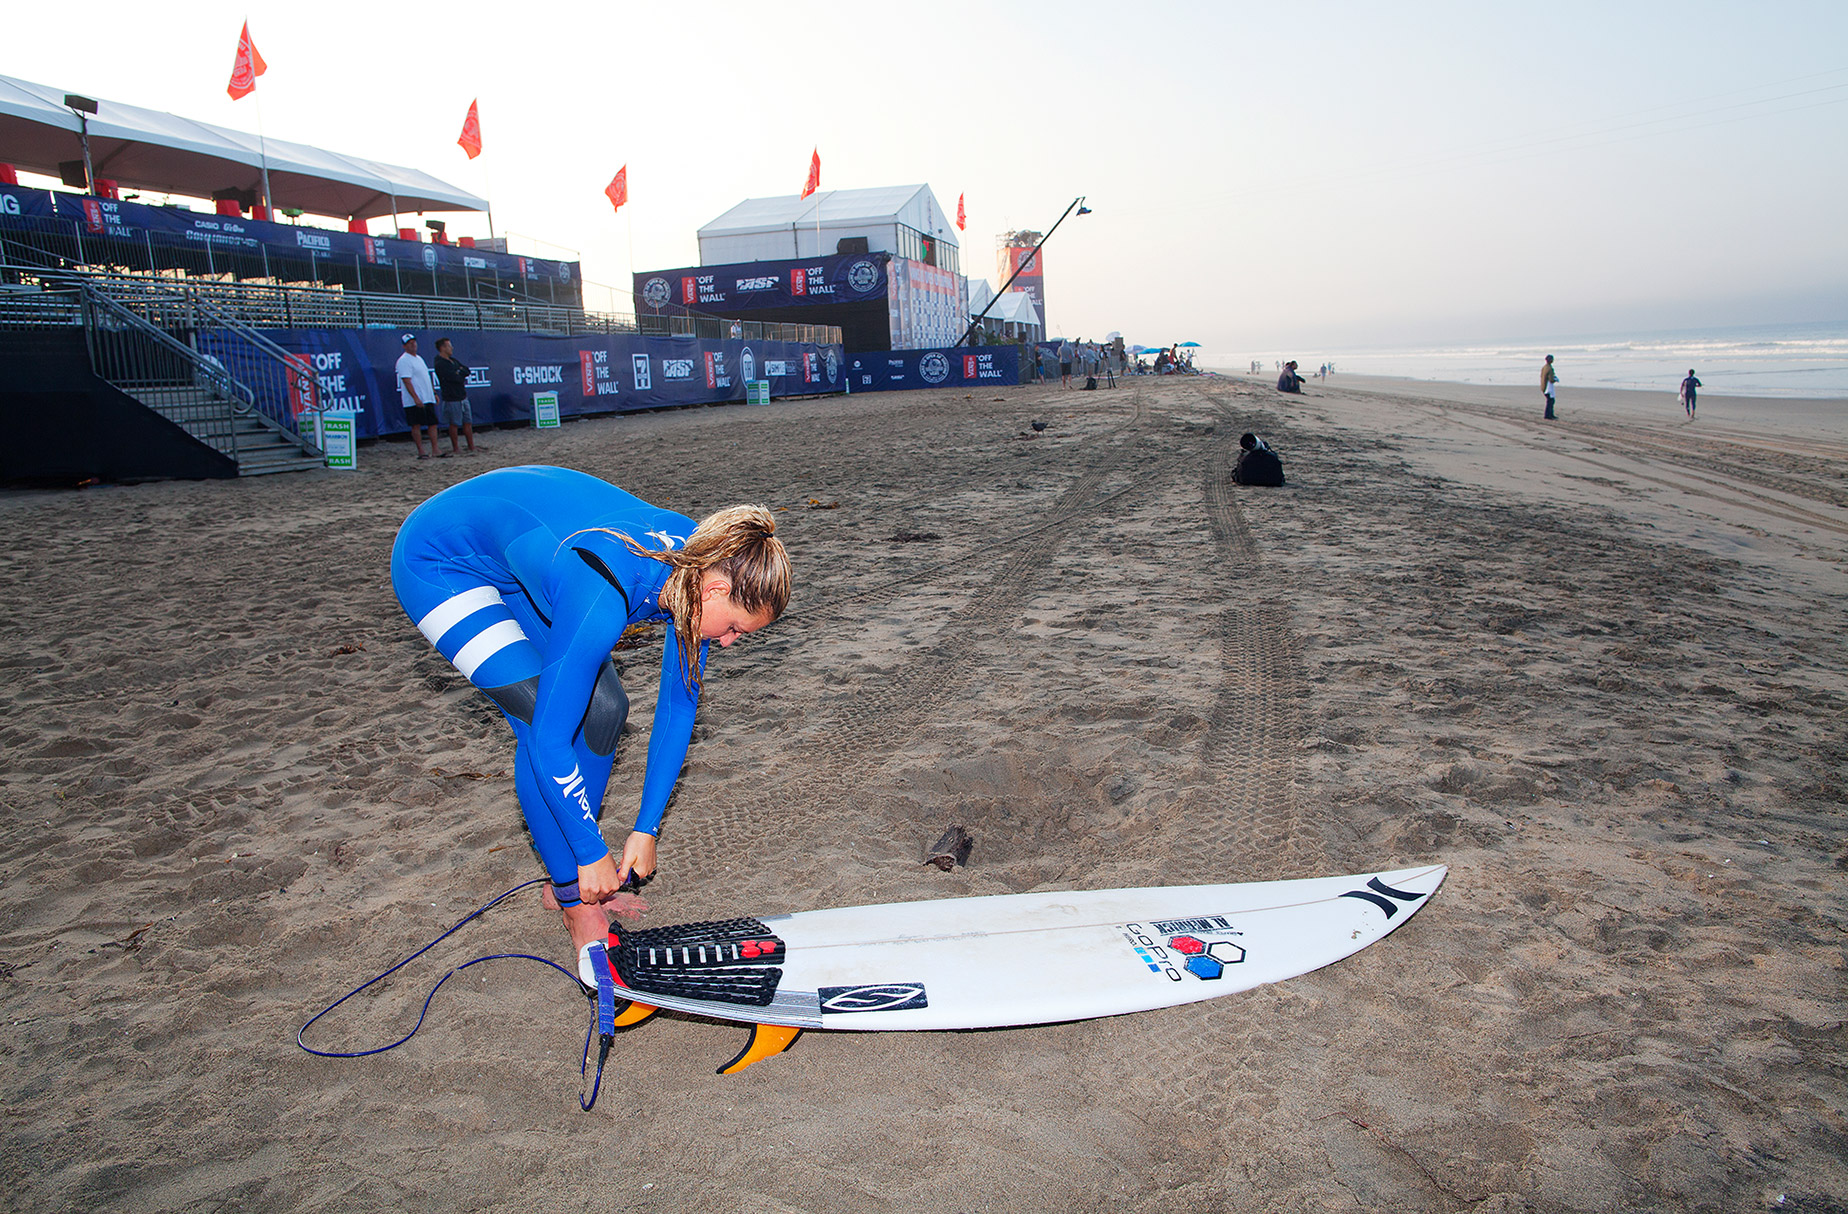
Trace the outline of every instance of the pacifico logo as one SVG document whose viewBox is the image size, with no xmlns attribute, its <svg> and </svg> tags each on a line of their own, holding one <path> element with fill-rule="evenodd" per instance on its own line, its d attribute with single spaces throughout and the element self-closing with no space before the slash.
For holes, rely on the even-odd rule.
<svg viewBox="0 0 1848 1214">
<path fill-rule="evenodd" d="M 331 251 L 331 241 L 328 236 L 298 231 L 296 235 L 298 246 L 325 251 Z"/>
<path fill-rule="evenodd" d="M 516 365 L 513 369 L 513 378 L 515 385 L 540 384 L 563 384 L 563 365 L 539 366 L 524 366 Z"/>
</svg>

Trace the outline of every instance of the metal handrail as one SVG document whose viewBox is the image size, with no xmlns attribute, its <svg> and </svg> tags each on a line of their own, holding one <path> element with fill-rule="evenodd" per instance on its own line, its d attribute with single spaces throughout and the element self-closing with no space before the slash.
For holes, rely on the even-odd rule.
<svg viewBox="0 0 1848 1214">
<path fill-rule="evenodd" d="M 238 452 L 234 415 L 249 392 L 226 372 L 225 368 L 89 283 L 82 286 L 86 343 L 94 373 L 100 378 L 168 417 L 199 439 L 235 460 Z"/>
</svg>

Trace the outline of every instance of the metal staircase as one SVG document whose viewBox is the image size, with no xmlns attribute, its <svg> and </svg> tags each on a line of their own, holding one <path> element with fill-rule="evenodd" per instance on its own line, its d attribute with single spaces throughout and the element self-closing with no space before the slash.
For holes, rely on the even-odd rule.
<svg viewBox="0 0 1848 1214">
<path fill-rule="evenodd" d="M 172 290 L 114 289 L 107 283 L 79 278 L 87 345 L 94 374 L 236 462 L 240 477 L 323 467 L 323 452 L 297 431 L 291 395 L 314 371 L 236 319 L 186 295 L 186 287 L 176 285 Z"/>
</svg>

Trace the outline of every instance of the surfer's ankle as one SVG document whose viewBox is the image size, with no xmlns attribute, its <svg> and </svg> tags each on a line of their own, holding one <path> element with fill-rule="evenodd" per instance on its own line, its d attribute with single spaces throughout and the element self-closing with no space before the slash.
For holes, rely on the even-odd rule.
<svg viewBox="0 0 1848 1214">
<path fill-rule="evenodd" d="M 607 940 L 609 929 L 609 920 L 600 907 L 585 904 L 562 909 L 561 914 L 575 952 L 590 942 Z"/>
</svg>

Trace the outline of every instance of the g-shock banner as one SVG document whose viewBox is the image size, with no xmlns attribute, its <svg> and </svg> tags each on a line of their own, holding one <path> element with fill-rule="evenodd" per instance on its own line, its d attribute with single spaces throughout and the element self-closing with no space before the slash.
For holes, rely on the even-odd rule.
<svg viewBox="0 0 1848 1214">
<path fill-rule="evenodd" d="M 726 316 L 762 309 L 858 302 L 886 295 L 888 253 L 868 253 L 784 261 L 766 261 L 641 272 L 634 275 L 635 305 L 638 313 L 658 312 L 671 306 L 702 311 L 721 309 Z"/>
<path fill-rule="evenodd" d="M 468 393 L 476 425 L 532 421 L 534 391 L 556 392 L 561 417 L 745 399 L 745 379 L 735 371 L 750 361 L 758 378 L 770 381 L 772 395 L 814 395 L 845 390 L 841 346 L 777 341 L 717 341 L 620 335 L 546 336 L 500 331 L 395 329 L 267 330 L 264 335 L 293 356 L 298 378 L 312 367 L 313 383 L 296 385 L 293 395 L 324 411 L 357 413 L 360 438 L 403 432 L 407 429 L 394 376 L 404 333 L 418 337 L 421 351 L 433 350 L 438 337 L 452 340 L 454 357 L 469 367 Z M 226 337 L 212 330 L 198 334 L 199 349 L 235 366 Z"/>
</svg>

